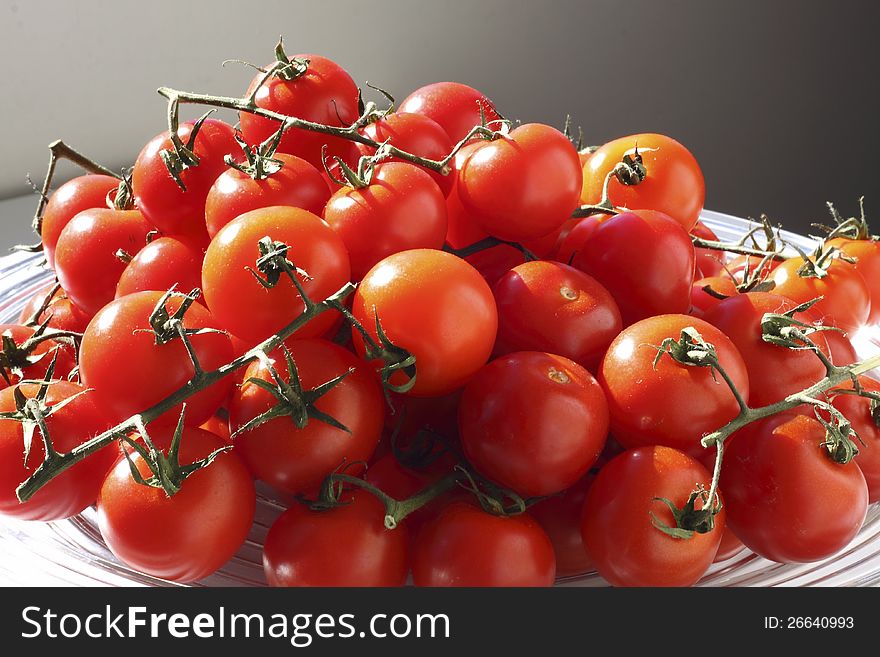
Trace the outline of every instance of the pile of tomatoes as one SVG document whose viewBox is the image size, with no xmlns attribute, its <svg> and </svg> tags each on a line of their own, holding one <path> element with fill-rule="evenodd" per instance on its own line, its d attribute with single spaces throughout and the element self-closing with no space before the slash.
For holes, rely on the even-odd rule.
<svg viewBox="0 0 880 657">
<path fill-rule="evenodd" d="M 274 585 L 397 586 L 411 578 L 417 586 L 541 586 L 594 568 L 613 585 L 691 585 L 713 564 L 744 548 L 780 562 L 814 561 L 834 555 L 860 530 L 868 504 L 880 498 L 880 415 L 876 398 L 840 393 L 822 397 L 845 414 L 859 438 L 856 460 L 836 462 L 824 447 L 827 421 L 808 404 L 741 428 L 725 447 L 718 499 L 707 499 L 716 455 L 700 439 L 739 416 L 742 403 L 770 405 L 825 378 L 827 365 L 809 349 L 790 349 L 762 340 L 762 318 L 822 297 L 795 317 L 806 324 L 839 328 L 809 333 L 818 350 L 838 366 L 856 360 L 847 334 L 880 319 L 880 246 L 866 231 L 830 240 L 813 258 L 739 257 L 693 245 L 692 236 L 715 238 L 698 220 L 706 193 L 699 165 L 684 145 L 659 134 L 632 135 L 580 152 L 560 130 L 541 124 L 508 125 L 485 95 L 463 84 L 444 82 L 423 87 L 361 127 L 359 134 L 427 160 L 441 161 L 479 125 L 495 130 L 464 142 L 445 172 L 340 136 L 294 127 L 278 134 L 279 122 L 244 110 L 238 128 L 213 117 L 181 124 L 174 141 L 164 132 L 145 145 L 133 165 L 129 190 L 111 175 L 82 175 L 54 190 L 42 214 L 41 247 L 58 283 L 33 296 L 17 325 L 4 325 L 0 415 L 0 514 L 31 520 L 62 520 L 96 503 L 101 534 L 116 557 L 138 571 L 183 583 L 207 577 L 235 554 L 252 527 L 258 479 L 289 504 L 265 538 L 266 581 Z M 358 87 L 342 67 L 318 55 L 283 56 L 244 93 L 259 108 L 341 129 L 357 121 L 362 109 Z M 15 490 L 54 452 L 63 454 L 190 386 L 186 402 L 163 410 L 144 430 L 96 449 L 20 503 Z M 740 399 L 713 368 L 689 367 L 657 351 L 688 328 L 710 344 Z M 287 328 L 306 311 L 308 318 L 280 347 L 203 386 L 199 373 L 217 370 Z M 340 308 L 309 309 L 355 282 Z M 327 486 L 327 477 L 343 471 L 365 485 Z M 379 371 L 389 353 L 408 357 L 408 367 Z M 411 506 L 398 525 L 390 498 Z M 857 391 L 880 392 L 877 382 L 861 376 Z"/>
</svg>

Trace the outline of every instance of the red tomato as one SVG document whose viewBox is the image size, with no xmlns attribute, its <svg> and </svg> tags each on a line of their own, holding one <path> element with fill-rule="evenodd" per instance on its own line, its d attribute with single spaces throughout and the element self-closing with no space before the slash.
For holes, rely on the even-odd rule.
<svg viewBox="0 0 880 657">
<path fill-rule="evenodd" d="M 691 314 L 700 317 L 704 317 L 706 313 L 719 304 L 722 300 L 708 293 L 704 288 L 709 287 L 714 292 L 731 297 L 739 295 L 735 281 L 726 275 L 701 278 L 694 282 L 692 287 L 691 302 Z"/>
<path fill-rule="evenodd" d="M 318 217 L 303 209 L 278 206 L 258 209 L 244 214 L 225 226 L 212 241 L 205 255 L 202 276 L 205 301 L 223 328 L 245 341 L 256 343 L 279 331 L 302 313 L 304 306 L 292 281 L 284 274 L 272 289 L 264 289 L 247 268 L 255 268 L 260 254 L 258 243 L 265 236 L 289 246 L 288 260 L 311 276 L 302 284 L 306 292 L 315 303 L 326 299 L 348 282 L 350 277 L 349 260 L 342 239 Z M 335 313 L 324 312 L 296 333 L 299 338 L 320 336 L 332 326 Z"/>
<path fill-rule="evenodd" d="M 602 451 L 608 432 L 608 407 L 600 386 L 589 372 L 567 358 L 539 352 L 518 352 L 494 360 L 479 371 L 465 387 L 459 410 L 459 427 L 465 457 L 484 475 L 525 497 L 535 497 L 557 493 L 575 484 L 589 469 Z"/>
<path fill-rule="evenodd" d="M 230 432 L 228 418 L 224 414 L 216 413 L 198 427 L 213 434 L 215 434 L 226 442 L 231 442 L 230 437 Z"/>
<path fill-rule="evenodd" d="M 187 243 L 171 237 L 162 237 L 152 241 L 137 253 L 122 273 L 117 284 L 115 296 L 117 298 L 136 292 L 149 290 L 165 292 L 174 287 L 177 292 L 187 293 L 201 286 L 202 252 Z"/>
<path fill-rule="evenodd" d="M 208 234 L 212 237 L 224 226 L 243 213 L 259 208 L 271 206 L 288 206 L 301 208 L 317 215 L 321 214 L 330 194 L 326 183 L 320 172 L 308 162 L 298 157 L 283 153 L 272 156 L 282 164 L 281 168 L 267 177 L 257 180 L 245 173 L 234 168 L 228 168 L 217 178 L 208 192 L 205 204 L 205 215 Z"/>
<path fill-rule="evenodd" d="M 694 273 L 694 247 L 686 231 L 668 216 L 659 212 L 642 210 L 635 212 L 625 212 L 602 222 L 576 253 L 571 264 L 597 279 L 614 297 L 620 309 L 624 325 L 659 314 L 688 312 Z"/>
<path fill-rule="evenodd" d="M 40 430 L 35 431 L 27 464 L 24 460 L 23 424 L 11 419 L 0 419 L 0 514 L 26 520 L 57 520 L 69 517 L 81 512 L 95 501 L 103 477 L 119 454 L 114 445 L 110 445 L 90 455 L 54 478 L 26 502 L 20 504 L 15 493 L 16 488 L 35 472 L 43 462 L 45 453 Z M 92 394 L 84 394 L 47 416 L 45 420 L 54 448 L 60 453 L 68 452 L 109 427 Z M 55 406 L 86 390 L 81 385 L 63 381 L 52 381 L 44 402 L 47 407 Z M 0 413 L 14 412 L 16 408 L 13 387 L 0 391 Z M 36 397 L 39 387 L 34 384 L 22 384 L 18 389 L 29 399 Z"/>
<path fill-rule="evenodd" d="M 654 366 L 658 346 L 667 338 L 678 340 L 683 328 L 694 327 L 706 342 L 714 345 L 720 362 L 744 398 L 749 399 L 749 381 L 745 363 L 731 340 L 714 326 L 700 319 L 683 315 L 662 315 L 643 320 L 623 330 L 610 346 L 601 365 L 598 378 L 605 391 L 611 418 L 611 434 L 623 445 L 629 448 L 647 445 L 666 445 L 697 456 L 703 449 L 700 442 L 703 435 L 720 428 L 738 414 L 739 407 L 733 394 L 719 375 L 715 381 L 710 368 L 681 365 L 665 354 Z"/>
<path fill-rule="evenodd" d="M 6 353 L 0 372 L 0 389 L 7 387 L 7 378 L 12 385 L 23 379 L 36 380 L 43 379 L 54 357 L 56 358 L 53 378 L 65 378 L 76 367 L 76 353 L 72 345 L 52 340 L 46 340 L 39 343 L 28 353 L 20 349 L 24 343 L 35 334 L 34 328 L 13 324 L 0 324 L 0 336 L 9 337 L 15 342 L 16 348 L 15 353 Z M 12 368 L 20 368 L 22 375 L 20 376 L 14 373 Z"/>
<path fill-rule="evenodd" d="M 761 258 L 754 256 L 740 255 L 733 258 L 726 266 L 727 270 L 737 283 L 742 283 L 748 269 L 749 277 L 754 278 L 756 273 L 763 279 L 770 277 L 771 273 L 781 264 L 782 260 L 768 259 L 766 262 Z"/>
<path fill-rule="evenodd" d="M 454 145 L 443 127 L 427 116 L 420 114 L 401 112 L 396 112 L 387 115 L 381 120 L 371 123 L 362 130 L 364 135 L 380 143 L 387 141 L 393 146 L 423 158 L 441 161 L 451 153 Z M 455 182 L 455 177 L 450 174 L 444 175 L 432 170 L 425 169 L 441 190 L 444 196 L 448 196 Z M 365 154 L 372 155 L 376 150 L 366 146 Z"/>
<path fill-rule="evenodd" d="M 492 515 L 469 503 L 455 502 L 445 508 L 433 521 L 426 525 L 417 537 L 412 562 L 413 581 L 416 586 L 447 587 L 546 587 L 553 585 L 556 570 L 555 557 L 552 543 L 540 525 L 527 514 L 505 517 Z"/>
<path fill-rule="evenodd" d="M 838 366 L 845 366 L 857 362 L 859 358 L 849 338 L 847 333 L 836 331 L 825 331 L 824 335 L 829 347 L 831 361 Z"/>
<path fill-rule="evenodd" d="M 162 151 L 175 151 L 167 132 L 161 133 L 145 145 L 135 163 L 132 174 L 132 183 L 137 207 L 149 221 L 165 233 L 184 236 L 195 245 L 202 246 L 207 244 L 208 238 L 205 223 L 205 200 L 214 182 L 228 168 L 223 158 L 227 155 L 238 156 L 241 150 L 234 138 L 233 128 L 224 122 L 213 119 L 206 119 L 198 132 L 193 149 L 199 160 L 199 165 L 184 170 L 179 174 L 187 190 L 182 190 L 169 172 L 161 156 Z M 177 133 L 184 145 L 188 143 L 195 122 L 180 124 Z"/>
<path fill-rule="evenodd" d="M 703 277 L 717 277 L 724 275 L 726 258 L 725 253 L 716 249 L 698 248 L 695 249 L 696 257 L 696 266 Z M 698 221 L 690 231 L 691 235 L 707 240 L 718 241 L 717 235 L 707 226 L 703 223 Z"/>
<path fill-rule="evenodd" d="M 872 412 L 871 399 L 851 394 L 839 394 L 833 398 L 833 404 L 851 423 L 859 438 L 855 441 L 859 451 L 855 459 L 866 480 L 869 496 L 869 503 L 877 502 L 880 498 L 880 425 Z M 880 381 L 862 375 L 859 379 L 861 387 L 869 392 L 880 393 Z"/>
<path fill-rule="evenodd" d="M 557 566 L 557 576 L 566 577 L 585 574 L 594 569 L 593 564 L 585 549 L 580 524 L 582 512 L 587 493 L 594 477 L 589 473 L 577 483 L 560 494 L 552 496 L 535 504 L 529 508 L 529 513 L 542 526 L 553 544 Z"/>
<path fill-rule="evenodd" d="M 415 385 L 408 393 L 417 396 L 440 396 L 463 386 L 486 362 L 490 356 L 497 329 L 497 312 L 490 288 L 475 269 L 457 257 L 442 251 L 419 249 L 399 253 L 384 259 L 366 274 L 353 298 L 352 313 L 376 341 L 376 317 L 389 341 L 415 355 L 417 375 Z M 353 329 L 354 343 L 360 354 L 365 353 L 361 336 Z"/>
<path fill-rule="evenodd" d="M 581 202 L 585 204 L 597 204 L 601 199 L 605 178 L 626 155 L 634 156 L 637 149 L 648 175 L 637 185 L 623 185 L 616 177 L 611 180 L 609 186 L 610 201 L 615 206 L 632 210 L 643 209 L 655 210 L 670 216 L 689 232 L 698 220 L 705 199 L 705 186 L 702 173 L 694 156 L 680 143 L 666 136 L 657 134 L 639 134 L 615 139 L 596 150 L 584 166 Z"/>
<path fill-rule="evenodd" d="M 251 527 L 255 509 L 255 489 L 247 470 L 234 454 L 223 453 L 207 466 L 186 478 L 178 492 L 170 497 L 161 489 L 138 484 L 132 477 L 128 462 L 121 458 L 103 481 L 97 503 L 98 521 L 101 534 L 111 551 L 128 566 L 155 577 L 181 582 L 195 581 L 210 575 L 230 559 L 245 540 Z M 181 465 L 194 463 L 227 444 L 218 437 L 198 428 L 186 428 L 181 437 L 179 456 Z M 139 455 L 133 454 L 132 459 L 142 476 L 149 477 L 151 472 Z M 166 434 L 155 438 L 157 444 L 170 444 L 170 429 Z"/>
<path fill-rule="evenodd" d="M 346 126 L 354 122 L 358 115 L 358 87 L 347 72 L 332 60 L 313 54 L 298 54 L 289 59 L 308 59 L 306 73 L 290 81 L 274 75 L 264 82 L 254 97 L 257 106 L 281 114 L 336 127 Z M 350 152 L 350 142 L 337 137 L 296 128 L 286 130 L 278 148 L 279 152 L 292 154 L 304 159 L 320 170 L 322 166 L 322 146 L 328 144 L 328 155 L 339 155 Z M 246 142 L 256 146 L 273 135 L 280 128 L 277 121 L 242 112 L 240 116 L 241 130 Z M 245 96 L 251 95 L 264 76 L 264 72 L 257 72 L 249 86 Z"/>
<path fill-rule="evenodd" d="M 604 355 L 606 349 L 622 328 L 620 313 L 616 303 L 609 292 L 593 278 L 576 269 L 556 262 L 533 261 L 521 264 L 509 271 L 494 285 L 493 291 L 498 309 L 499 322 L 495 353 L 501 355 L 516 351 L 544 351 L 564 356 L 594 371 Z"/>
<path fill-rule="evenodd" d="M 516 241 L 541 237 L 561 227 L 570 217 L 577 206 L 582 174 L 577 153 L 569 140 L 554 128 L 541 124 L 524 124 L 499 139 L 481 142 L 463 163 L 458 173 L 457 190 L 463 206 L 485 232 L 501 239 Z"/>
<path fill-rule="evenodd" d="M 713 563 L 718 563 L 732 558 L 745 550 L 745 546 L 733 532 L 729 526 L 725 526 L 718 548 L 714 558 Z"/>
<path fill-rule="evenodd" d="M 379 500 L 366 491 L 354 491 L 349 502 L 326 511 L 312 511 L 301 505 L 291 506 L 272 526 L 265 540 L 263 563 L 267 579 L 271 586 L 378 587 L 402 586 L 405 582 L 408 569 L 406 531 L 401 528 L 389 530 L 384 527 L 385 508 Z"/>
<path fill-rule="evenodd" d="M 55 266 L 58 279 L 71 301 L 87 313 L 94 314 L 113 299 L 118 281 L 127 264 L 116 255 L 120 249 L 132 256 L 136 254 L 146 245 L 147 235 L 153 228 L 138 210 L 119 211 L 105 208 L 85 210 L 72 219 L 63 230 L 58 240 L 55 256 Z"/>
<path fill-rule="evenodd" d="M 603 213 L 594 215 L 577 220 L 570 230 L 562 239 L 554 255 L 554 259 L 560 262 L 571 264 L 576 254 L 582 249 L 584 244 L 592 235 L 600 224 L 610 219 L 613 216 Z"/>
<path fill-rule="evenodd" d="M 735 296 L 720 302 L 704 314 L 703 319 L 716 327 L 730 338 L 742 357 L 749 375 L 749 400 L 752 406 L 762 406 L 777 402 L 817 382 L 826 375 L 825 367 L 816 355 L 807 350 L 797 350 L 771 344 L 763 340 L 761 322 L 766 313 L 784 314 L 798 304 L 776 294 L 755 292 Z M 809 338 L 828 356 L 829 350 L 825 337 L 828 331 L 810 334 Z M 815 317 L 810 311 L 795 314 L 795 319 L 808 323 L 815 323 Z"/>
<path fill-rule="evenodd" d="M 398 110 L 401 113 L 416 113 L 432 119 L 446 131 L 452 143 L 456 143 L 464 139 L 473 127 L 481 124 L 481 110 L 486 122 L 497 122 L 500 118 L 494 105 L 485 95 L 469 86 L 456 82 L 439 82 L 423 86 L 415 91 L 402 101 Z M 498 129 L 500 124 L 492 123 L 489 129 Z"/>
<path fill-rule="evenodd" d="M 349 254 L 353 279 L 358 281 L 383 258 L 401 251 L 420 248 L 439 249 L 443 247 L 447 230 L 446 202 L 441 190 L 424 170 L 407 163 L 391 162 L 377 165 L 369 185 L 361 188 L 343 187 L 330 198 L 324 211 L 324 219 L 340 236 Z"/>
<path fill-rule="evenodd" d="M 117 178 L 105 175 L 85 175 L 76 177 L 62 185 L 50 195 L 42 216 L 41 235 L 43 250 L 50 267 L 54 268 L 54 257 L 56 244 L 63 229 L 71 219 L 83 210 L 94 208 L 107 208 L 106 198 L 109 193 L 117 189 L 120 182 Z"/>
<path fill-rule="evenodd" d="M 344 463 L 367 461 L 374 451 L 381 435 L 384 413 L 384 402 L 380 385 L 368 365 L 343 348 L 324 340 L 297 340 L 286 343 L 305 391 L 309 391 L 351 370 L 343 380 L 315 402 L 315 408 L 342 423 L 350 431 L 345 431 L 314 417 L 309 418 L 306 427 L 299 429 L 291 416 L 281 416 L 240 434 L 234 440 L 236 450 L 255 477 L 282 491 L 292 493 L 309 493 L 317 489 L 327 475 Z M 255 379 L 275 383 L 271 373 L 264 364 L 256 361 L 248 367 L 243 384 L 233 392 L 229 407 L 231 431 L 236 431 L 254 418 L 278 405 L 278 399 L 251 381 Z M 276 351 L 271 354 L 271 362 L 280 376 L 286 381 L 290 378 L 284 353 Z"/>
<path fill-rule="evenodd" d="M 89 314 L 74 305 L 63 290 L 59 288 L 53 295 L 47 307 L 35 318 L 38 323 L 42 323 L 48 320 L 48 327 L 61 331 L 83 332 L 91 318 Z M 19 322 L 23 324 L 31 321 L 43 305 L 47 295 L 51 292 L 55 285 L 49 284 L 36 292 L 27 302 L 21 312 Z"/>
<path fill-rule="evenodd" d="M 854 267 L 862 276 L 868 285 L 871 301 L 871 310 L 867 323 L 880 324 L 880 242 L 871 239 L 863 240 L 853 240 L 841 238 L 829 240 L 827 246 L 839 248 L 846 256 L 856 259 Z"/>
<path fill-rule="evenodd" d="M 85 386 L 95 389 L 96 400 L 113 421 L 121 421 L 152 406 L 186 384 L 194 375 L 194 368 L 183 343 L 178 337 L 158 346 L 149 324 L 149 317 L 164 293 L 160 292 L 146 291 L 127 295 L 108 304 L 91 321 L 84 334 L 80 349 L 80 375 Z M 186 403 L 186 421 L 188 425 L 197 426 L 212 416 L 228 395 L 232 381 L 228 377 L 190 396 Z M 207 371 L 218 367 L 232 360 L 232 348 L 228 337 L 221 333 L 203 333 L 189 338 L 202 368 Z M 196 302 L 187 311 L 182 322 L 185 328 L 217 328 L 217 324 L 205 308 Z M 175 425 L 181 412 L 179 405 L 162 415 L 159 423 Z M 171 299 L 166 306 L 172 314 L 180 305 L 180 299 Z"/>
<path fill-rule="evenodd" d="M 789 413 L 781 413 L 745 427 L 732 436 L 726 447 L 722 470 L 721 486 L 724 492 L 729 525 L 745 545 L 761 556 L 777 562 L 810 562 L 827 558 L 845 547 L 859 531 L 866 516 L 868 492 L 864 476 L 855 461 L 845 465 L 834 462 L 820 445 L 825 439 L 825 428 L 815 418 Z"/>
<path fill-rule="evenodd" d="M 661 446 L 646 446 L 627 451 L 613 459 L 602 468 L 588 491 L 582 518 L 582 532 L 584 544 L 599 574 L 614 586 L 691 586 L 705 574 L 715 557 L 725 526 L 724 508 L 715 516 L 713 529 L 705 533 L 694 532 L 690 538 L 674 538 L 654 526 L 652 517 L 669 527 L 675 527 L 676 523 L 668 506 L 656 498 L 667 498 L 681 510 L 698 484 L 702 484 L 708 491 L 712 475 L 696 460 L 676 450 Z M 698 499 L 696 509 L 703 508 Z"/>
</svg>

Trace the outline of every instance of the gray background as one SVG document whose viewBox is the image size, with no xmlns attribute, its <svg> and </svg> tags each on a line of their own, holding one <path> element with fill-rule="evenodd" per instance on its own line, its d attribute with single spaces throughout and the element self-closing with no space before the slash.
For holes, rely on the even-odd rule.
<svg viewBox="0 0 880 657">
<path fill-rule="evenodd" d="M 341 62 L 359 83 L 368 80 L 390 90 L 400 99 L 422 84 L 447 79 L 462 81 L 483 90 L 508 117 L 561 125 L 566 112 L 582 125 L 588 141 L 595 143 L 632 132 L 659 131 L 681 140 L 698 156 L 708 182 L 706 207 L 743 216 L 765 213 L 801 230 L 825 216 L 824 201 L 834 199 L 845 212 L 854 212 L 858 195 L 866 194 L 868 211 L 878 208 L 878 59 L 875 47 L 880 15 L 877 2 L 808 2 L 784 1 L 746 2 L 598 0 L 529 2 L 522 0 L 481 0 L 477 2 L 363 0 L 230 2 L 0 0 L 0 59 L 2 63 L 0 199 L 26 193 L 25 173 L 42 180 L 48 142 L 58 137 L 115 169 L 131 163 L 143 142 L 164 128 L 164 102 L 154 91 L 160 85 L 232 95 L 241 94 L 252 71 L 220 61 L 233 57 L 266 64 L 279 33 L 284 34 L 290 53 L 317 52 Z M 26 239 L 28 205 L 8 205 L 0 218 L 5 244 Z"/>
</svg>

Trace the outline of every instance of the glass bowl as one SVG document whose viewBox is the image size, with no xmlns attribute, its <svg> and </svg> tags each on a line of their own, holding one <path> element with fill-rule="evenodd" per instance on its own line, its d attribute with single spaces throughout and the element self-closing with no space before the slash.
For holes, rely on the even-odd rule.
<svg viewBox="0 0 880 657">
<path fill-rule="evenodd" d="M 0 585 L 11 586 L 172 586 L 176 584 L 138 573 L 121 564 L 106 548 L 98 531 L 95 509 L 91 508 L 74 518 L 51 523 L 29 522 L 0 517 Z M 727 561 L 714 564 L 698 586 L 870 586 L 880 584 L 880 505 L 872 505 L 860 533 L 845 550 L 825 561 L 808 564 L 776 564 L 745 550 Z M 269 488 L 259 486 L 255 521 L 247 540 L 235 557 L 216 573 L 198 582 L 195 586 L 262 586 L 266 584 L 262 566 L 262 545 L 269 527 L 286 506 Z M 0 322 L 14 322 L 26 301 L 51 279 L 49 272 L 37 266 L 39 255 L 14 253 L 0 259 Z M 714 231 L 722 241 L 735 241 L 753 225 L 744 219 L 705 210 L 701 220 Z M 852 337 L 860 358 L 880 351 L 880 331 L 874 329 Z M 559 580 L 559 586 L 606 586 L 605 581 L 593 572 Z M 814 246 L 812 238 L 783 232 L 784 239 L 808 251 Z"/>
</svg>

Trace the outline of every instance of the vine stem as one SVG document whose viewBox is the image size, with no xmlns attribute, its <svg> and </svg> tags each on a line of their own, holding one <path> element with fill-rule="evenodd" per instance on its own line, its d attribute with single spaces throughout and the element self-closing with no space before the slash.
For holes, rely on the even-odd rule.
<svg viewBox="0 0 880 657">
<path fill-rule="evenodd" d="M 741 255 L 754 256 L 762 258 L 769 257 L 773 259 L 782 261 L 787 259 L 785 256 L 775 251 L 768 251 L 755 248 L 747 247 L 743 245 L 734 243 L 727 243 L 719 241 L 703 239 L 695 236 L 691 236 L 692 244 L 698 248 L 704 248 L 718 250 Z"/>
</svg>

